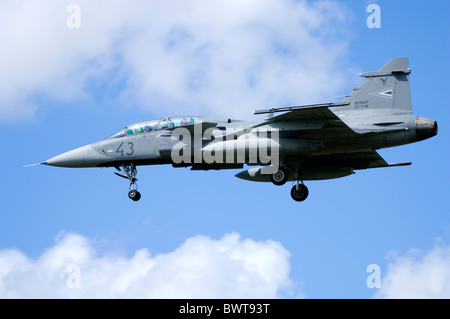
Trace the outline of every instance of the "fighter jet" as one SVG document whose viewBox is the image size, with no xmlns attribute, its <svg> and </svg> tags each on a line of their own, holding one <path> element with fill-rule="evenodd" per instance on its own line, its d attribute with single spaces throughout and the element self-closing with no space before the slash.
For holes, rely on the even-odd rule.
<svg viewBox="0 0 450 319">
<path fill-rule="evenodd" d="M 355 170 L 410 165 L 410 162 L 387 163 L 375 150 L 421 141 L 436 135 L 438 130 L 436 121 L 412 114 L 409 79 L 410 72 L 408 58 L 393 58 L 377 71 L 358 74 L 366 80 L 340 102 L 276 108 L 254 111 L 254 114 L 266 114 L 264 119 L 248 121 L 191 116 L 171 117 L 132 124 L 125 127 L 104 140 L 72 150 L 52 158 L 40 164 L 63 167 L 115 167 L 117 175 L 129 180 L 129 198 L 137 202 L 142 197 L 137 188 L 137 165 L 171 164 L 175 167 L 189 167 L 193 170 L 230 169 L 242 168 L 246 165 L 251 167 L 234 176 L 245 180 L 261 182 L 271 182 L 278 186 L 294 181 L 290 196 L 298 203 L 306 199 L 309 192 L 303 181 L 332 179 L 352 175 Z"/>
</svg>

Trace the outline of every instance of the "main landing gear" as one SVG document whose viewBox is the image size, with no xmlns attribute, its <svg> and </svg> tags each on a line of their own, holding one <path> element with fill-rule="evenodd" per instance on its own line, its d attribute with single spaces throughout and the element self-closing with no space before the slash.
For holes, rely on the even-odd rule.
<svg viewBox="0 0 450 319">
<path fill-rule="evenodd" d="M 128 196 L 131 200 L 136 201 L 137 201 L 141 198 L 141 194 L 137 189 L 137 183 L 136 185 L 137 180 L 136 176 L 137 174 L 137 170 L 134 164 L 129 164 L 131 165 L 122 165 L 122 167 L 121 168 L 117 167 L 115 168 L 120 172 L 113 172 L 117 175 L 124 178 L 129 180 L 130 182 Z"/>
<path fill-rule="evenodd" d="M 279 168 L 276 172 L 275 171 L 271 177 L 271 179 L 272 183 L 278 186 L 284 185 L 287 181 L 289 177 L 288 171 L 284 168 Z"/>
<path fill-rule="evenodd" d="M 308 197 L 309 191 L 301 178 L 301 174 L 298 172 L 294 172 L 296 177 L 296 185 L 293 186 L 291 190 L 291 196 L 295 201 L 299 202 L 303 201 Z M 289 171 L 285 168 L 280 167 L 276 172 L 272 174 L 271 179 L 272 183 L 278 186 L 284 185 L 288 181 L 289 177 Z"/>
<path fill-rule="evenodd" d="M 300 185 L 298 180 L 296 181 L 296 185 L 293 186 L 291 190 L 291 196 L 295 201 L 299 202 L 304 201 L 308 196 L 309 192 L 308 188 L 303 184 L 303 181 Z"/>
</svg>

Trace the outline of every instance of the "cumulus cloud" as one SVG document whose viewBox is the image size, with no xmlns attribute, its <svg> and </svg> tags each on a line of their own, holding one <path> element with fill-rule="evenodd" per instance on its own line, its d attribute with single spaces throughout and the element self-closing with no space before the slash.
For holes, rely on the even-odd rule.
<svg viewBox="0 0 450 319">
<path fill-rule="evenodd" d="M 32 116 L 45 100 L 71 102 L 89 98 L 92 83 L 114 84 L 117 91 L 113 97 L 130 107 L 143 107 L 154 113 L 187 112 L 227 115 L 246 115 L 255 108 L 290 104 L 315 102 L 340 93 L 347 77 L 345 61 L 348 13 L 343 4 L 330 0 L 315 1 L 281 0 L 181 1 L 177 0 L 159 1 L 95 1 L 79 0 L 75 2 L 80 8 L 80 28 L 68 28 L 67 21 L 71 13 L 66 10 L 73 1 L 49 0 L 20 0 L 0 3 L 0 100 L 1 120 L 8 121 L 24 115 Z"/>
<path fill-rule="evenodd" d="M 94 243 L 82 235 L 65 233 L 57 237 L 55 245 L 34 259 L 15 249 L 0 250 L 0 298 L 274 298 L 291 294 L 295 288 L 289 277 L 290 266 L 289 261 L 290 253 L 280 244 L 271 240 L 260 242 L 249 239 L 241 239 L 237 233 L 228 234 L 217 240 L 202 236 L 191 237 L 173 251 L 152 256 L 147 249 L 140 249 L 130 257 L 109 253 L 101 256 L 96 250 Z"/>
<path fill-rule="evenodd" d="M 392 256 L 392 262 L 388 265 L 387 274 L 382 278 L 381 287 L 375 295 L 376 298 L 443 298 L 447 299 L 450 298 L 450 247 L 439 245 L 429 251 L 425 252 L 417 250 L 412 250 L 408 253 L 402 256 Z"/>
</svg>

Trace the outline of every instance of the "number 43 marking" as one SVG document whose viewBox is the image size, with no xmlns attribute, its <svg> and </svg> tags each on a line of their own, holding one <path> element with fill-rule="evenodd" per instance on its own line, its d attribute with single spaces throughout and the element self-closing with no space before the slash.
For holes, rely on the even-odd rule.
<svg viewBox="0 0 450 319">
<path fill-rule="evenodd" d="M 132 142 L 128 142 L 127 145 L 129 146 L 128 148 L 128 152 L 125 153 L 124 149 L 122 147 L 124 143 L 122 142 L 117 149 L 116 152 L 117 153 L 121 154 L 121 156 L 124 156 L 124 153 L 129 156 L 133 155 L 134 153 L 134 144 Z"/>
</svg>

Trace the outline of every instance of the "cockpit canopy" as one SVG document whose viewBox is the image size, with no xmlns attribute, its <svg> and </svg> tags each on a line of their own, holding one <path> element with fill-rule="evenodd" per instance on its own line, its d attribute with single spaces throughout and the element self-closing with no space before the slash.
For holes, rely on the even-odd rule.
<svg viewBox="0 0 450 319">
<path fill-rule="evenodd" d="M 177 117 L 173 118 L 167 118 L 137 123 L 127 126 L 118 132 L 108 137 L 108 139 L 125 137 L 126 136 L 142 134 L 158 130 L 171 128 L 193 124 L 199 123 L 200 121 L 199 117 Z"/>
</svg>

